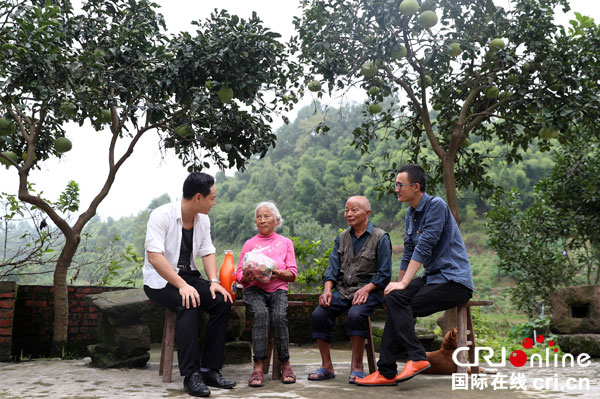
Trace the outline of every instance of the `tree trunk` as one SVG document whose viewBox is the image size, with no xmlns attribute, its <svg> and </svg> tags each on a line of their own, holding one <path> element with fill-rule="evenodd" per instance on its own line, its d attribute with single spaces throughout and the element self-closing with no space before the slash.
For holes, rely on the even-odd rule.
<svg viewBox="0 0 600 399">
<path fill-rule="evenodd" d="M 454 173 L 454 158 L 450 156 L 446 156 L 442 159 L 443 173 L 443 179 L 447 203 L 455 219 L 458 226 L 460 227 L 461 220 L 458 208 L 457 198 L 456 193 L 456 183 Z"/>
<path fill-rule="evenodd" d="M 54 273 L 53 288 L 54 286 L 54 313 L 53 334 L 51 352 L 51 356 L 56 357 L 64 357 L 66 351 L 69 323 L 69 308 L 67 278 L 68 270 L 79 244 L 79 234 L 73 234 L 73 237 L 66 237 L 65 244 L 58 259 Z"/>
<path fill-rule="evenodd" d="M 460 227 L 461 221 L 460 215 L 459 213 L 456 192 L 456 183 L 454 173 L 454 157 L 446 155 L 442 160 L 443 172 L 443 179 L 445 190 L 447 203 L 453 215 L 458 226 Z M 456 327 L 457 317 L 457 308 L 452 308 L 445 311 L 443 316 L 438 319 L 438 323 L 442 329 L 443 334 L 442 337 L 444 337 L 446 332 L 450 329 Z"/>
</svg>

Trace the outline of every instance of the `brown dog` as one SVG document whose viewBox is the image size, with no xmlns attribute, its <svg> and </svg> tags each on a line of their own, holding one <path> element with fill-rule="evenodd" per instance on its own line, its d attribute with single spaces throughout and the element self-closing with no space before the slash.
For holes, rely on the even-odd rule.
<svg viewBox="0 0 600 399">
<path fill-rule="evenodd" d="M 441 348 L 436 351 L 426 353 L 427 359 L 431 364 L 431 367 L 424 372 L 424 374 L 446 374 L 448 375 L 457 372 L 457 366 L 452 359 L 452 355 L 457 346 L 457 328 L 454 328 L 445 335 Z"/>
<path fill-rule="evenodd" d="M 457 347 L 457 328 L 455 327 L 446 334 L 443 341 L 442 346 L 439 350 L 431 352 L 426 352 L 427 359 L 431 364 L 430 368 L 423 372 L 425 374 L 444 374 L 449 375 L 457 372 L 457 366 L 452 359 L 452 355 Z M 484 374 L 496 374 L 496 369 L 484 369 L 483 367 L 479 367 L 479 373 Z M 471 368 L 467 366 L 467 373 L 471 373 Z"/>
</svg>

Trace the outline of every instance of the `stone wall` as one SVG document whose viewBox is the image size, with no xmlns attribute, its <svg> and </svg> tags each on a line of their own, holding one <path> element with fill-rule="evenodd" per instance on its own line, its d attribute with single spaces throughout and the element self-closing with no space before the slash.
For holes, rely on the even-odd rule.
<svg viewBox="0 0 600 399">
<path fill-rule="evenodd" d="M 600 357 L 600 285 L 585 285 L 583 286 L 565 287 L 554 292 L 550 297 L 553 309 L 550 325 L 551 331 L 556 334 L 558 343 L 563 351 L 568 352 L 576 356 L 580 354 L 585 353 L 593 357 Z"/>
</svg>

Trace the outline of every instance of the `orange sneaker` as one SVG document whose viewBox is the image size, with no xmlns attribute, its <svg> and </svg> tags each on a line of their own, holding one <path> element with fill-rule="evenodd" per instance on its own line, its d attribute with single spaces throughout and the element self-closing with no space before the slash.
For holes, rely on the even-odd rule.
<svg viewBox="0 0 600 399">
<path fill-rule="evenodd" d="M 363 378 L 358 379 L 354 380 L 356 385 L 365 386 L 394 386 L 398 383 L 393 379 L 389 379 L 380 374 L 379 371 L 377 371 Z"/>
<path fill-rule="evenodd" d="M 420 373 L 431 367 L 431 364 L 426 360 L 414 361 L 408 360 L 402 372 L 395 377 L 395 382 L 403 382 L 408 380 Z"/>
</svg>

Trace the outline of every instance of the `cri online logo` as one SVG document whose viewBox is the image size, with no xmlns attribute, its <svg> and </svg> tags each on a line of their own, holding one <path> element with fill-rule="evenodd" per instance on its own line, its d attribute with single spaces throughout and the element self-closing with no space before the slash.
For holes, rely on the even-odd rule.
<svg viewBox="0 0 600 399">
<path fill-rule="evenodd" d="M 509 359 L 511 364 L 516 367 L 521 367 L 525 365 L 527 361 L 527 356 L 524 351 L 520 350 L 514 350 L 510 355 Z M 522 340 L 522 345 L 524 349 L 530 349 L 533 347 L 534 343 L 532 339 L 528 337 Z M 547 345 L 552 348 L 555 353 L 558 352 L 558 348 L 555 345 L 554 341 L 550 340 Z M 537 335 L 536 342 L 540 344 L 545 341 L 545 337 L 542 335 Z"/>
<path fill-rule="evenodd" d="M 552 365 L 555 367 L 565 367 L 569 365 L 574 368 L 575 363 L 580 367 L 588 367 L 591 363 L 589 354 L 583 353 L 578 355 L 576 361 L 573 355 L 568 353 L 563 355 L 560 361 L 557 354 L 558 350 L 553 340 L 550 340 L 544 354 L 536 353 L 530 356 L 530 367 L 538 366 L 539 367 L 549 367 Z M 475 347 L 475 358 L 473 363 L 463 363 L 458 359 L 458 355 L 462 352 L 468 351 L 470 347 L 459 347 L 452 353 L 452 359 L 457 366 L 478 366 L 480 357 L 491 367 L 502 367 L 506 366 L 506 355 L 507 351 L 505 347 L 501 347 L 501 361 L 495 364 L 492 360 L 494 353 L 494 349 L 490 347 Z M 523 367 L 528 361 L 526 353 L 522 350 L 515 350 L 510 354 L 509 361 L 515 367 Z M 531 349 L 534 345 L 532 338 L 525 338 L 522 342 L 523 349 Z M 542 335 L 536 335 L 536 341 L 539 345 L 545 342 L 545 337 Z M 550 347 L 555 354 L 551 358 Z"/>
</svg>

